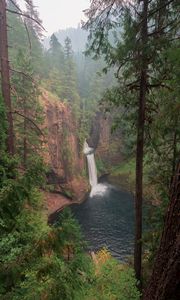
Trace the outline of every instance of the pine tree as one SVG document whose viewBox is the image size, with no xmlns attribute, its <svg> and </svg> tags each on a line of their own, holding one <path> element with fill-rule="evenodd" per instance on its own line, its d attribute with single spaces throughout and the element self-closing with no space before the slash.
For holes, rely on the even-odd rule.
<svg viewBox="0 0 180 300">
<path fill-rule="evenodd" d="M 34 5 L 33 0 L 30 0 L 26 1 L 26 12 L 25 12 L 29 17 L 25 19 L 25 23 L 27 28 L 28 44 L 29 55 L 31 56 L 33 68 L 36 72 L 37 74 L 41 74 L 42 73 L 43 59 L 43 48 L 41 42 L 43 35 L 43 30 L 42 21 L 39 17 L 39 14 Z"/>
<path fill-rule="evenodd" d="M 42 125 L 43 117 L 42 109 L 41 109 L 38 98 L 39 92 L 37 86 L 37 82 L 33 81 L 34 72 L 32 67 L 31 60 L 28 55 L 19 50 L 17 58 L 17 64 L 22 73 L 13 76 L 14 96 L 15 121 L 16 143 L 16 148 L 19 155 L 22 159 L 23 164 L 25 169 L 30 162 L 34 156 L 38 156 L 40 153 L 42 136 L 42 132 L 39 125 Z"/>
<path fill-rule="evenodd" d="M 64 48 L 65 52 L 65 56 L 67 60 L 68 59 L 72 58 L 73 53 L 71 40 L 70 39 L 69 37 L 66 37 L 65 42 L 64 40 L 65 44 Z"/>
<path fill-rule="evenodd" d="M 86 25 L 90 30 L 89 41 L 89 50 L 87 53 L 95 52 L 95 57 L 101 54 L 104 55 L 108 66 L 117 66 L 117 77 L 120 85 L 115 89 L 116 97 L 110 99 L 110 102 L 116 106 L 123 104 L 126 111 L 133 112 L 135 117 L 132 121 L 136 120 L 137 137 L 136 142 L 136 234 L 134 260 L 136 275 L 139 280 L 141 278 L 142 234 L 142 210 L 143 188 L 143 164 L 145 137 L 149 114 L 147 111 L 151 111 L 152 105 L 151 99 L 154 89 L 166 89 L 166 81 L 171 75 L 166 69 L 166 60 L 165 49 L 177 34 L 177 14 L 176 16 L 177 1 L 151 1 L 144 0 L 133 3 L 121 3 L 119 6 L 119 1 L 111 1 L 107 2 L 92 1 L 91 8 L 86 12 L 89 20 Z M 114 39 L 112 44 L 112 34 Z"/>
<path fill-rule="evenodd" d="M 48 65 L 46 78 L 47 86 L 49 86 L 49 90 L 55 93 L 62 99 L 63 84 L 64 78 L 64 53 L 62 45 L 59 42 L 55 35 L 56 34 L 53 34 L 50 39 L 50 47 L 46 53 L 45 55 L 46 57 L 46 65 Z"/>
<path fill-rule="evenodd" d="M 57 68 L 57 70 L 61 73 L 63 73 L 64 69 L 64 54 L 62 45 L 59 42 L 55 34 L 53 34 L 50 39 L 50 47 L 48 51 L 48 55 L 49 54 L 52 67 L 53 68 Z"/>
<path fill-rule="evenodd" d="M 39 14 L 34 5 L 33 0 L 30 0 L 26 1 L 26 11 L 28 16 L 31 16 L 26 21 L 28 28 L 32 30 L 38 38 L 38 39 L 42 39 L 43 35 L 42 30 L 42 21 L 39 16 Z M 33 21 L 36 20 L 36 22 Z"/>
<path fill-rule="evenodd" d="M 73 53 L 71 41 L 68 37 L 65 40 L 64 52 L 65 54 L 65 62 L 64 81 L 63 94 L 63 98 L 67 99 L 71 104 L 75 103 L 79 101 L 79 97 L 77 89 L 77 77 L 75 68 L 75 64 L 73 58 Z"/>
</svg>

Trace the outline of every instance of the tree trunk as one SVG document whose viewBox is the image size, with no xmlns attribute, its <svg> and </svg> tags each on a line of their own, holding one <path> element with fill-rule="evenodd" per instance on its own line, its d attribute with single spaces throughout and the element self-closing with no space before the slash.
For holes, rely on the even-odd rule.
<svg viewBox="0 0 180 300">
<path fill-rule="evenodd" d="M 135 236 L 134 259 L 134 266 L 137 280 L 141 281 L 141 273 L 142 251 L 142 241 L 141 243 L 142 235 L 142 209 L 143 187 L 143 161 L 144 139 L 145 116 L 146 104 L 147 82 L 147 60 L 146 56 L 147 32 L 147 18 L 148 4 L 148 0 L 143 0 L 143 10 L 141 22 L 142 29 L 141 32 L 141 38 L 142 48 L 140 56 L 141 71 L 140 72 L 140 83 L 139 106 L 138 117 L 137 134 L 137 138 L 136 161 L 136 182 L 135 205 Z"/>
<path fill-rule="evenodd" d="M 24 108 L 24 122 L 23 126 L 24 124 L 23 140 L 23 158 L 24 168 L 26 168 L 27 164 L 27 117 L 26 119 L 27 114 L 26 103 L 25 97 L 23 102 Z"/>
<path fill-rule="evenodd" d="M 0 3 L 0 51 L 1 71 L 1 75 L 2 95 L 5 103 L 7 118 L 8 125 L 7 134 L 7 149 L 9 154 L 13 155 L 14 153 L 14 139 L 13 124 L 12 111 L 11 102 L 10 81 L 9 67 L 8 52 L 8 47 L 7 30 L 6 9 L 6 2 L 5 0 L 1 0 Z"/>
<path fill-rule="evenodd" d="M 177 155 L 177 131 L 175 127 L 173 141 L 173 155 L 172 170 L 172 177 L 175 172 L 175 170 Z M 177 126 L 177 121 L 175 125 L 176 126 Z"/>
<path fill-rule="evenodd" d="M 165 220 L 164 230 L 163 231 L 159 249 L 157 253 L 151 278 L 148 286 L 144 294 L 143 300 L 180 300 L 180 161 L 179 161 L 176 173 L 173 179 L 171 187 L 170 198 L 170 202 Z"/>
</svg>

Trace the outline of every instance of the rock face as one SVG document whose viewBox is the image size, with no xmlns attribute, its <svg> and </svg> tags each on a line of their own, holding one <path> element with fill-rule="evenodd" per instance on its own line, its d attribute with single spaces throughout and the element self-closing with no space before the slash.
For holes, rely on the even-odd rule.
<svg viewBox="0 0 180 300">
<path fill-rule="evenodd" d="M 122 160 L 122 152 L 121 137 L 120 133 L 112 134 L 111 131 L 111 126 L 112 124 L 110 116 L 105 118 L 104 115 L 100 112 L 98 112 L 95 117 L 92 126 L 91 130 L 90 137 L 88 140 L 88 144 L 93 148 L 96 149 L 95 154 L 96 154 L 96 158 L 100 160 L 106 164 L 106 166 L 110 165 L 111 166 L 116 165 L 116 164 L 121 162 Z"/>
<path fill-rule="evenodd" d="M 45 195 L 46 200 L 49 213 L 59 210 L 65 203 L 70 203 L 71 200 L 76 201 L 81 201 L 84 197 L 89 189 L 88 178 L 83 175 L 86 174 L 86 158 L 80 149 L 79 144 L 78 131 L 78 127 L 69 105 L 60 101 L 56 96 L 45 90 L 42 90 L 42 94 L 40 100 L 44 113 L 44 126 L 46 140 L 44 143 L 44 159 L 49 168 L 47 175 L 47 181 L 50 186 L 53 193 L 49 193 Z M 111 123 L 110 119 L 105 119 L 102 113 L 98 112 L 92 124 L 93 124 L 88 144 L 96 150 L 95 152 L 97 165 L 103 162 L 104 165 L 114 165 L 122 159 L 121 150 L 121 146 L 118 139 L 113 135 L 111 135 Z M 105 174 L 103 169 L 99 171 L 99 175 Z"/>
<path fill-rule="evenodd" d="M 66 193 L 73 199 L 77 200 L 82 197 L 86 192 L 88 188 L 88 184 L 86 179 L 81 175 L 85 167 L 85 160 L 84 156 L 80 151 L 79 147 L 77 130 L 75 120 L 68 104 L 62 103 L 58 98 L 47 91 L 43 90 L 40 101 L 42 105 L 44 112 L 44 128 L 46 132 L 45 152 L 44 157 L 46 163 L 49 167 L 49 171 L 47 175 L 48 183 L 52 185 L 57 192 Z"/>
</svg>

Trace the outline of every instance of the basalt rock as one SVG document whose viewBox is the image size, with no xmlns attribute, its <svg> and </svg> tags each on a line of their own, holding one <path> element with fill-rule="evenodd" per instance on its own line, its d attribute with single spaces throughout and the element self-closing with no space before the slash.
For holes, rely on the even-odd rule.
<svg viewBox="0 0 180 300">
<path fill-rule="evenodd" d="M 112 133 L 111 130 L 112 125 L 112 121 L 110 116 L 105 117 L 103 113 L 98 111 L 92 123 L 92 125 L 89 139 L 87 140 L 89 146 L 95 149 L 95 152 L 96 158 L 102 160 L 105 164 L 106 165 L 110 165 L 110 166 L 119 164 L 122 160 L 122 152 L 121 133 L 116 131 L 116 133 Z"/>
<path fill-rule="evenodd" d="M 67 103 L 63 103 L 60 99 L 43 89 L 40 101 L 44 111 L 44 124 L 43 126 L 46 133 L 46 140 L 44 144 L 44 159 L 49 168 L 47 175 L 47 183 L 51 185 L 53 189 L 59 192 L 63 192 L 66 191 L 73 199 L 78 200 L 87 192 L 88 186 L 87 180 L 81 175 L 85 167 L 85 158 L 79 149 L 78 132 L 76 122 L 70 107 Z"/>
</svg>

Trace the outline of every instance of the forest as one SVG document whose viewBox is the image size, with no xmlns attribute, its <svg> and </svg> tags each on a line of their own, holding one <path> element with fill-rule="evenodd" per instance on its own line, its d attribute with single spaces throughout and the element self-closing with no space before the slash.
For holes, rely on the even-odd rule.
<svg viewBox="0 0 180 300">
<path fill-rule="evenodd" d="M 179 0 L 91 0 L 84 13 L 86 20 L 76 28 L 59 29 L 49 36 L 45 37 L 46 29 L 34 0 L 0 0 L 0 299 L 5 300 L 141 300 L 180 300 L 180 97 L 180 52 L 179 35 L 180 29 Z"/>
</svg>

